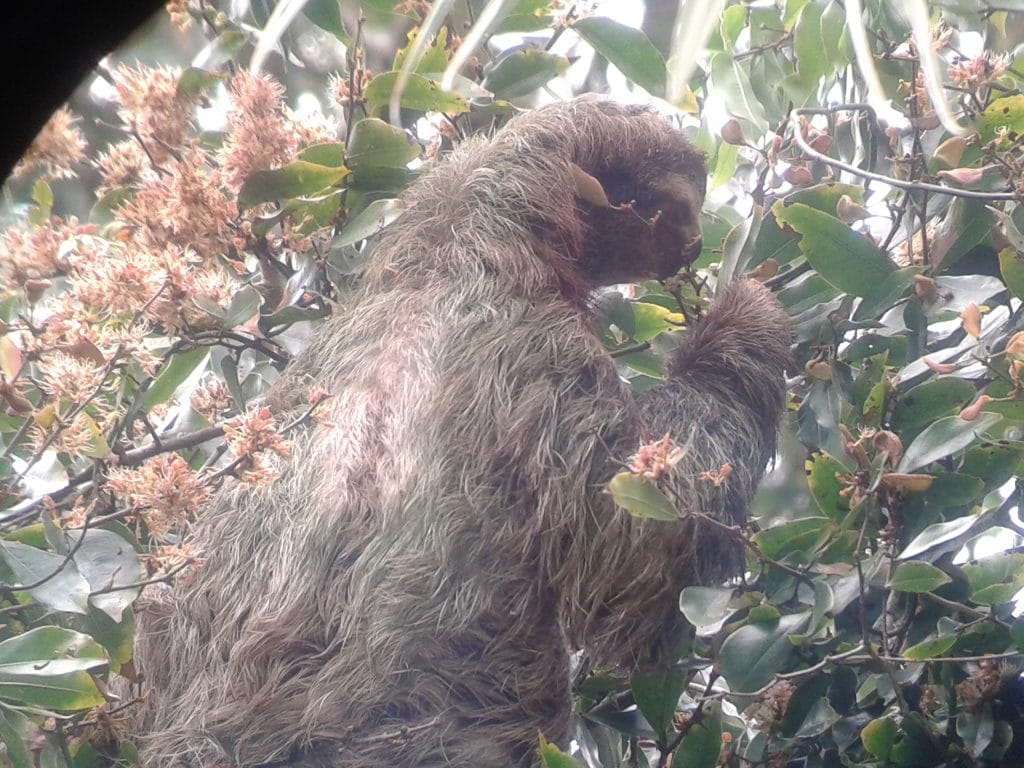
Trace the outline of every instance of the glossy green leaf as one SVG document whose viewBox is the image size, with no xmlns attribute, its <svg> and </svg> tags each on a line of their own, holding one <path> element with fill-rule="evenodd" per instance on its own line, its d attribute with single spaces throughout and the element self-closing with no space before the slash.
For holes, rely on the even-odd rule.
<svg viewBox="0 0 1024 768">
<path fill-rule="evenodd" d="M 867 296 L 895 270 L 893 263 L 878 247 L 837 218 L 804 204 L 778 201 L 771 208 L 779 222 L 792 228 L 800 237 L 798 245 L 801 251 L 820 276 L 840 290 L 855 296 Z"/>
<path fill-rule="evenodd" d="M 51 214 L 54 199 L 52 190 L 50 186 L 44 179 L 40 178 L 35 181 L 32 188 L 32 200 L 36 205 L 30 212 L 28 217 L 29 223 L 35 226 L 42 226 L 47 222 Z"/>
<path fill-rule="evenodd" d="M 991 703 L 986 702 L 977 711 L 961 711 L 956 720 L 956 730 L 971 756 L 979 759 L 992 742 L 995 735 L 995 722 Z"/>
<path fill-rule="evenodd" d="M 684 320 L 683 314 L 672 311 L 662 306 L 642 301 L 630 302 L 634 318 L 633 337 L 639 343 L 647 342 L 668 331 L 679 330 Z"/>
<path fill-rule="evenodd" d="M 245 285 L 234 294 L 228 307 L 221 315 L 222 324 L 229 329 L 242 325 L 258 314 L 263 298 L 259 291 L 253 285 Z"/>
<path fill-rule="evenodd" d="M 982 559 L 975 563 L 964 565 L 962 569 L 972 592 L 971 600 L 977 604 L 997 606 L 1007 603 L 1024 587 L 1024 553 L 1005 553 Z"/>
<path fill-rule="evenodd" d="M 891 427 L 901 438 L 905 445 L 909 445 L 917 435 L 929 425 L 944 417 L 954 416 L 975 398 L 977 391 L 974 385 L 965 380 L 952 377 L 925 382 L 916 386 L 899 395 L 892 412 Z"/>
<path fill-rule="evenodd" d="M 104 700 L 88 671 L 102 669 L 107 663 L 106 653 L 100 645 L 86 635 L 53 626 L 44 626 L 29 631 L 0 643 L 0 700 L 55 711 L 79 711 L 103 704 Z"/>
<path fill-rule="evenodd" d="M 736 612 L 737 608 L 731 607 L 734 590 L 727 588 L 692 586 L 683 589 L 680 595 L 680 609 L 684 616 L 696 629 L 697 635 L 708 635 L 717 632 L 725 621 Z"/>
<path fill-rule="evenodd" d="M 216 86 L 224 79 L 223 75 L 210 71 L 194 67 L 189 67 L 182 72 L 177 85 L 177 94 L 179 98 L 187 102 L 192 100 Z"/>
<path fill-rule="evenodd" d="M 899 556 L 903 558 L 914 557 L 934 547 L 952 542 L 966 535 L 980 519 L 977 515 L 968 515 L 963 517 L 952 520 L 934 524 L 927 527 L 908 544 Z"/>
<path fill-rule="evenodd" d="M 978 126 L 982 141 L 989 141 L 995 137 L 999 129 L 1003 128 L 1019 136 L 1024 135 L 1024 95 L 1012 95 L 1006 97 L 994 99 L 983 112 L 978 121 Z"/>
<path fill-rule="evenodd" d="M 799 249 L 791 234 L 783 230 L 773 211 L 769 209 L 764 218 L 760 235 L 755 249 L 753 263 L 757 264 L 769 257 L 774 258 L 781 264 L 788 263 L 799 256 Z M 835 214 L 840 197 L 847 195 L 855 202 L 864 205 L 863 188 L 855 185 L 836 183 L 825 183 L 792 192 L 784 198 L 786 204 L 801 203 L 828 214 Z"/>
<path fill-rule="evenodd" d="M 635 702 L 645 718 L 658 735 L 668 733 L 672 725 L 678 701 L 682 693 L 685 680 L 682 674 L 676 670 L 663 670 L 633 674 L 629 682 Z"/>
<path fill-rule="evenodd" d="M 0 742 L 6 750 L 5 758 L 10 762 L 11 768 L 35 768 L 35 764 L 29 751 L 28 742 L 34 726 L 29 719 L 18 710 L 6 707 L 0 702 Z"/>
<path fill-rule="evenodd" d="M 540 739 L 539 751 L 542 768 L 582 768 L 579 762 L 570 756 L 561 751 L 556 745 L 549 743 L 541 734 Z"/>
<path fill-rule="evenodd" d="M 793 50 L 799 75 L 804 80 L 815 83 L 824 75 L 828 67 L 828 58 L 822 51 L 821 23 L 824 7 L 815 3 L 810 3 L 802 9 L 794 28 Z"/>
<path fill-rule="evenodd" d="M 154 406 L 162 404 L 168 401 L 180 385 L 194 373 L 199 366 L 205 363 L 209 350 L 204 348 L 173 354 L 167 362 L 162 366 L 158 375 L 143 397 L 143 406 L 146 412 L 150 412 Z"/>
<path fill-rule="evenodd" d="M 999 251 L 998 257 L 1001 276 L 1013 296 L 1019 299 L 1024 297 L 1024 262 L 1021 258 L 1021 254 L 1016 249 L 1008 247 Z"/>
<path fill-rule="evenodd" d="M 439 74 L 446 70 L 449 60 L 447 48 L 448 36 L 448 31 L 446 27 L 441 27 L 423 53 L 414 70 L 418 74 Z M 415 27 L 409 31 L 407 38 L 407 45 L 396 52 L 391 69 L 397 71 L 401 70 L 409 53 L 415 44 L 420 32 L 420 27 Z"/>
<path fill-rule="evenodd" d="M 377 118 L 369 117 L 361 120 L 354 126 L 348 147 L 348 165 L 353 169 L 360 169 L 366 166 L 405 169 L 411 161 L 419 155 L 419 146 L 407 136 L 405 132 Z"/>
<path fill-rule="evenodd" d="M 64 556 L 12 541 L 0 541 L 0 557 L 13 574 L 19 585 L 29 586 L 38 585 L 26 590 L 37 602 L 53 610 L 76 613 L 86 613 L 90 588 L 88 584 L 71 561 L 67 561 Z"/>
<path fill-rule="evenodd" d="M 665 521 L 674 521 L 679 519 L 679 513 L 671 502 L 652 482 L 627 472 L 620 472 L 614 476 L 609 483 L 608 488 L 616 504 L 625 509 L 637 518 L 648 518 Z"/>
<path fill-rule="evenodd" d="M 710 84 L 724 100 L 726 108 L 731 115 L 743 124 L 744 132 L 748 139 L 754 140 L 767 130 L 768 122 L 764 109 L 751 84 L 746 68 L 734 60 L 732 53 L 716 53 L 711 59 Z"/>
<path fill-rule="evenodd" d="M 400 103 L 403 108 L 429 112 L 442 112 L 448 114 L 458 114 L 470 111 L 468 101 L 459 94 L 442 90 L 440 84 L 420 74 L 410 73 L 402 93 Z M 364 95 L 372 113 L 378 114 L 387 109 L 400 73 L 392 71 L 376 75 L 365 88 Z"/>
<path fill-rule="evenodd" d="M 978 245 L 989 240 L 991 229 L 995 222 L 995 217 L 983 201 L 954 198 L 930 242 L 929 260 L 930 264 L 939 264 L 939 271 L 944 271 L 961 260 L 965 255 Z"/>
<path fill-rule="evenodd" d="M 795 735 L 799 738 L 812 738 L 820 736 L 829 730 L 841 717 L 834 709 L 826 698 L 821 698 L 813 704 Z"/>
<path fill-rule="evenodd" d="M 602 56 L 615 66 L 630 80 L 656 96 L 664 96 L 667 76 L 666 64 L 661 54 L 642 31 L 605 17 L 591 16 L 581 18 L 572 23 L 572 28 Z"/>
<path fill-rule="evenodd" d="M 495 31 L 495 35 L 507 32 L 533 32 L 548 28 L 552 24 L 551 4 L 550 0 L 515 0 L 507 9 Z"/>
<path fill-rule="evenodd" d="M 909 561 L 900 563 L 895 570 L 889 584 L 890 588 L 902 592 L 918 593 L 931 592 L 943 585 L 951 582 L 951 578 L 944 572 L 931 564 L 921 561 Z"/>
<path fill-rule="evenodd" d="M 88 218 L 90 223 L 95 224 L 98 228 L 107 226 L 116 221 L 118 209 L 132 198 L 132 190 L 125 187 L 117 187 L 107 192 L 94 203 L 90 210 Z"/>
<path fill-rule="evenodd" d="M 720 669 L 733 691 L 755 691 L 770 682 L 777 673 L 787 671 L 787 665 L 795 650 L 788 636 L 802 631 L 806 627 L 810 613 L 784 615 L 778 622 L 745 625 L 728 636 L 722 644 L 719 657 Z"/>
<path fill-rule="evenodd" d="M 870 753 L 883 762 L 888 760 L 897 732 L 897 725 L 892 719 L 884 717 L 870 721 L 861 731 L 861 740 L 864 746 Z"/>
<path fill-rule="evenodd" d="M 341 231 L 332 241 L 331 246 L 333 250 L 356 244 L 379 233 L 390 223 L 399 217 L 403 209 L 402 200 L 392 198 L 375 201 L 354 217 L 346 222 Z"/>
<path fill-rule="evenodd" d="M 298 155 L 298 159 L 318 165 L 333 168 L 339 168 L 345 165 L 345 144 L 341 142 L 325 142 L 327 143 L 313 144 L 303 149 Z"/>
<path fill-rule="evenodd" d="M 244 210 L 258 204 L 262 203 L 315 195 L 336 184 L 348 174 L 348 169 L 323 166 L 301 160 L 297 160 L 278 169 L 253 172 L 246 178 L 238 194 L 237 203 L 240 210 Z"/>
<path fill-rule="evenodd" d="M 339 0 L 306 0 L 303 6 L 303 13 L 312 23 L 333 35 L 338 41 L 347 46 L 351 45 L 351 40 L 345 29 Z"/>
<path fill-rule="evenodd" d="M 529 94 L 546 84 L 552 79 L 565 73 L 570 65 L 569 60 L 564 56 L 533 48 L 522 48 L 513 51 L 499 60 L 487 73 L 482 85 L 497 97 L 504 99 L 512 99 Z"/>
<path fill-rule="evenodd" d="M 940 657 L 955 645 L 957 639 L 955 635 L 948 634 L 938 636 L 921 642 L 905 649 L 901 655 L 907 659 L 915 661 L 921 661 Z"/>
<path fill-rule="evenodd" d="M 718 764 L 723 742 L 722 737 L 721 706 L 717 701 L 705 706 L 699 720 L 691 724 L 673 754 L 671 768 L 715 768 Z"/>
<path fill-rule="evenodd" d="M 841 4 L 835 0 L 831 0 L 823 11 L 820 22 L 821 33 L 820 42 L 820 52 L 829 63 L 829 71 L 834 72 L 847 66 L 852 60 L 850 48 L 848 42 L 844 40 L 847 30 L 845 10 Z"/>
<path fill-rule="evenodd" d="M 715 156 L 715 164 L 708 187 L 710 193 L 729 181 L 734 177 L 739 155 L 739 146 L 721 141 Z"/>
<path fill-rule="evenodd" d="M 74 561 L 78 570 L 87 581 L 91 592 L 104 589 L 103 594 L 92 594 L 89 599 L 90 604 L 107 614 L 115 622 L 120 621 L 125 610 L 130 606 L 142 589 L 138 587 L 107 591 L 118 586 L 138 583 L 145 578 L 145 572 L 138 555 L 128 541 L 113 532 L 100 529 L 87 530 L 83 540 L 81 531 L 68 531 L 68 536 L 74 547 Z"/>
<path fill-rule="evenodd" d="M 754 534 L 753 542 L 764 555 L 773 559 L 779 559 L 794 551 L 812 553 L 827 535 L 829 523 L 828 517 L 809 517 L 795 520 L 771 527 Z"/>
<path fill-rule="evenodd" d="M 998 414 L 982 412 L 974 421 L 967 421 L 957 416 L 949 416 L 938 420 L 923 430 L 906 449 L 896 471 L 906 473 L 919 469 L 968 447 L 979 438 L 984 436 L 1002 420 Z"/>
</svg>

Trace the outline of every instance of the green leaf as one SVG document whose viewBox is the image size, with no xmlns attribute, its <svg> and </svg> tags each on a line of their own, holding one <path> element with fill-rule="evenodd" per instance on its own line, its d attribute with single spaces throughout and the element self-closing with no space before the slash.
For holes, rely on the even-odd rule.
<svg viewBox="0 0 1024 768">
<path fill-rule="evenodd" d="M 719 30 L 722 41 L 722 50 L 729 51 L 733 50 L 740 35 L 747 24 L 747 8 L 741 5 L 734 5 L 723 10 L 719 26 Z"/>
<path fill-rule="evenodd" d="M 800 727 L 795 734 L 797 738 L 812 738 L 821 736 L 842 718 L 834 709 L 826 698 L 820 698 L 811 707 Z"/>
<path fill-rule="evenodd" d="M 580 763 L 570 756 L 563 753 L 556 745 L 549 743 L 541 734 L 540 741 L 539 750 L 542 768 L 582 768 Z"/>
<path fill-rule="evenodd" d="M 835 217 L 801 203 L 778 201 L 771 208 L 778 222 L 789 226 L 801 236 L 798 244 L 801 251 L 820 276 L 838 289 L 854 296 L 867 296 L 895 270 L 895 266 L 879 248 Z"/>
<path fill-rule="evenodd" d="M 632 336 L 636 341 L 641 343 L 649 341 L 663 333 L 669 331 L 679 330 L 684 320 L 683 314 L 672 311 L 662 306 L 642 301 L 629 302 L 633 312 L 634 322 Z"/>
<path fill-rule="evenodd" d="M 730 689 L 735 692 L 758 690 L 770 682 L 776 674 L 784 671 L 795 649 L 789 639 L 789 635 L 801 632 L 808 623 L 810 613 L 785 615 L 776 622 L 745 625 L 728 636 L 722 644 L 719 657 L 719 668 L 729 683 Z"/>
<path fill-rule="evenodd" d="M 419 74 L 410 73 L 401 97 L 400 103 L 403 108 L 427 112 L 442 112 L 448 114 L 456 114 L 469 112 L 469 102 L 459 94 L 442 90 L 440 84 Z M 387 108 L 400 73 L 392 71 L 376 75 L 365 88 L 364 95 L 372 113 L 378 114 Z"/>
<path fill-rule="evenodd" d="M 120 621 L 116 622 L 101 610 L 92 607 L 86 616 L 69 616 L 65 624 L 65 628 L 83 633 L 93 638 L 107 651 L 111 664 L 111 671 L 119 671 L 121 666 L 132 660 L 134 653 L 135 622 L 133 613 L 130 608 L 123 612 Z"/>
<path fill-rule="evenodd" d="M 1014 621 L 1011 630 L 1011 636 L 1014 644 L 1018 651 L 1024 651 L 1024 616 L 1018 616 Z"/>
<path fill-rule="evenodd" d="M 903 717 L 900 724 L 903 736 L 893 745 L 890 755 L 890 760 L 898 766 L 940 766 L 943 754 L 938 745 L 939 741 L 938 734 L 930 728 L 928 721 L 916 712 Z"/>
<path fill-rule="evenodd" d="M 36 207 L 32 209 L 28 217 L 29 223 L 35 226 L 40 226 L 47 222 L 50 216 L 54 199 L 52 190 L 48 183 L 42 179 L 38 179 L 33 183 L 32 194 L 32 200 L 36 203 Z"/>
<path fill-rule="evenodd" d="M 811 3 L 803 7 L 794 29 L 793 48 L 798 74 L 807 85 L 816 84 L 828 68 L 828 59 L 822 48 L 822 19 L 824 8 L 820 5 Z"/>
<path fill-rule="evenodd" d="M 642 31 L 604 17 L 591 16 L 577 19 L 571 27 L 602 56 L 621 71 L 627 78 L 655 96 L 663 96 L 666 88 L 667 72 L 665 61 L 661 54 Z"/>
<path fill-rule="evenodd" d="M 954 198 L 933 237 L 929 254 L 930 263 L 938 265 L 937 272 L 941 273 L 958 262 L 972 249 L 981 243 L 989 240 L 991 228 L 995 222 L 995 217 L 983 201 Z"/>
<path fill-rule="evenodd" d="M 336 184 L 349 173 L 348 169 L 323 166 L 301 160 L 297 160 L 278 169 L 252 172 L 244 181 L 238 194 L 237 203 L 240 211 L 261 203 L 284 200 L 292 198 L 313 196 Z"/>
<path fill-rule="evenodd" d="M 948 377 L 923 383 L 908 390 L 899 396 L 893 409 L 891 420 L 892 429 L 900 436 L 905 445 L 909 445 L 919 433 L 929 425 L 944 417 L 957 415 L 976 395 L 976 386 L 965 380 L 952 377 Z"/>
<path fill-rule="evenodd" d="M 116 221 L 116 212 L 120 207 L 131 199 L 132 195 L 131 189 L 124 187 L 119 187 L 110 190 L 94 203 L 90 210 L 88 218 L 89 222 L 99 227 L 105 227 Z"/>
<path fill-rule="evenodd" d="M 932 548 L 955 540 L 966 534 L 981 518 L 976 515 L 968 515 L 957 519 L 929 525 L 908 544 L 900 555 L 901 558 L 908 558 L 922 553 Z"/>
<path fill-rule="evenodd" d="M 647 721 L 659 736 L 668 733 L 673 722 L 677 704 L 681 695 L 685 681 L 683 675 L 675 669 L 645 673 L 637 673 L 631 677 L 630 684 L 635 702 Z"/>
<path fill-rule="evenodd" d="M 698 636 L 705 636 L 716 633 L 726 620 L 739 609 L 732 606 L 734 590 L 727 588 L 692 586 L 683 589 L 680 595 L 680 609 L 684 616 L 695 628 Z"/>
<path fill-rule="evenodd" d="M 341 142 L 327 142 L 308 146 L 299 153 L 298 159 L 322 166 L 333 168 L 342 168 L 345 164 L 345 144 Z"/>
<path fill-rule="evenodd" d="M 721 703 L 713 702 L 705 707 L 699 720 L 691 723 L 685 735 L 673 754 L 671 768 L 714 768 L 718 765 L 722 746 Z"/>
<path fill-rule="evenodd" d="M 104 590 L 141 581 L 145 574 L 139 557 L 128 541 L 113 532 L 99 529 L 92 529 L 85 532 L 84 539 L 81 531 L 70 531 L 66 534 L 72 542 L 80 542 L 74 551 L 74 561 L 79 571 L 88 583 L 91 591 Z M 123 614 L 142 590 L 138 587 L 101 593 L 89 596 L 89 603 L 106 614 L 115 622 L 121 621 Z"/>
<path fill-rule="evenodd" d="M 739 155 L 739 146 L 727 143 L 722 141 L 718 147 L 715 158 L 715 164 L 711 179 L 708 185 L 708 192 L 713 191 L 729 181 L 734 177 Z"/>
<path fill-rule="evenodd" d="M 167 402 L 182 383 L 201 365 L 205 362 L 209 353 L 208 349 L 203 348 L 184 352 L 174 353 L 162 367 L 158 375 L 143 397 L 143 408 L 148 413 L 156 406 Z"/>
<path fill-rule="evenodd" d="M 0 643 L 0 701 L 62 712 L 79 711 L 103 704 L 104 700 L 88 671 L 99 670 L 107 665 L 107 656 L 102 647 L 88 636 L 53 626 L 44 626 L 29 631 Z"/>
<path fill-rule="evenodd" d="M 243 324 L 258 313 L 263 298 L 253 285 L 245 285 L 232 296 L 230 305 L 223 314 L 222 323 L 225 327 L 230 329 Z"/>
<path fill-rule="evenodd" d="M 762 554 L 773 559 L 779 559 L 792 552 L 796 551 L 809 553 L 815 551 L 820 543 L 827 538 L 830 520 L 824 517 L 807 517 L 791 521 L 762 530 L 753 536 L 752 540 Z"/>
<path fill-rule="evenodd" d="M 866 725 L 861 731 L 861 740 L 865 748 L 869 752 L 884 763 L 888 760 L 897 732 L 897 724 L 891 719 L 886 717 L 873 720 Z"/>
<path fill-rule="evenodd" d="M 87 609 L 89 586 L 72 561 L 68 561 L 64 556 L 12 541 L 0 541 L 0 557 L 10 569 L 19 584 L 24 585 L 40 584 L 27 591 L 35 600 L 53 610 L 85 614 Z"/>
<path fill-rule="evenodd" d="M 674 505 L 652 482 L 627 472 L 620 472 L 614 476 L 609 483 L 608 488 L 616 504 L 625 509 L 637 518 L 648 518 L 665 521 L 677 521 L 680 516 Z"/>
<path fill-rule="evenodd" d="M 184 101 L 192 101 L 197 97 L 215 86 L 223 80 L 223 76 L 217 73 L 194 67 L 190 67 L 184 70 L 178 81 L 176 92 L 178 97 Z"/>
<path fill-rule="evenodd" d="M 303 6 L 303 13 L 312 23 L 330 33 L 345 46 L 351 46 L 351 40 L 344 27 L 339 0 L 307 0 Z"/>
<path fill-rule="evenodd" d="M 1003 419 L 998 414 L 983 412 L 973 421 L 966 421 L 958 416 L 951 416 L 940 419 L 923 430 L 906 449 L 904 455 L 895 471 L 903 473 L 909 473 L 955 453 L 969 446 Z"/>
<path fill-rule="evenodd" d="M 951 582 L 951 578 L 944 572 L 931 564 L 921 561 L 907 561 L 899 564 L 890 580 L 889 587 L 899 592 L 920 593 L 931 592 L 943 585 Z"/>
<path fill-rule="evenodd" d="M 482 86 L 501 99 L 511 99 L 531 93 L 544 85 L 555 77 L 565 73 L 569 69 L 570 63 L 567 57 L 532 48 L 519 48 L 501 58 L 487 73 Z"/>
<path fill-rule="evenodd" d="M 33 725 L 27 717 L 16 709 L 9 708 L 0 704 L 0 742 L 6 749 L 5 757 L 10 763 L 12 768 L 36 768 L 28 748 L 28 741 L 33 730 Z"/>
<path fill-rule="evenodd" d="M 849 64 L 851 60 L 848 46 L 843 46 L 843 38 L 847 28 L 845 9 L 835 0 L 831 0 L 823 12 L 821 18 L 821 27 L 820 50 L 829 64 L 828 72 L 834 73 Z"/>
<path fill-rule="evenodd" d="M 955 645 L 957 639 L 955 635 L 949 634 L 945 634 L 923 641 L 905 649 L 901 655 L 907 659 L 915 661 L 922 661 L 940 657 Z"/>
<path fill-rule="evenodd" d="M 979 118 L 978 126 L 982 141 L 987 142 L 994 138 L 999 128 L 1005 128 L 1019 136 L 1024 134 L 1024 95 L 1014 95 L 993 100 Z"/>
<path fill-rule="evenodd" d="M 1024 553 L 1005 553 L 990 557 L 973 564 L 964 565 L 962 569 L 972 590 L 971 600 L 977 604 L 996 606 L 1008 603 L 1020 589 L 1024 588 Z"/>
<path fill-rule="evenodd" d="M 1024 298 L 1024 265 L 1016 249 L 1009 247 L 1001 250 L 998 254 L 1000 273 L 1007 287 L 1015 298 Z"/>
<path fill-rule="evenodd" d="M 550 27 L 552 22 L 551 7 L 551 0 L 516 0 L 507 10 L 497 27 L 494 34 L 499 34 L 509 32 L 533 32 Z"/>
<path fill-rule="evenodd" d="M 987 702 L 977 711 L 961 711 L 956 720 L 956 730 L 971 757 L 978 759 L 993 741 L 995 730 L 995 724 L 991 703 Z"/>
<path fill-rule="evenodd" d="M 741 63 L 734 60 L 731 52 L 716 53 L 711 60 L 710 82 L 712 89 L 718 92 L 724 100 L 727 111 L 743 124 L 744 134 L 751 141 L 761 136 L 768 128 L 768 121 L 763 108 L 751 84 L 746 70 Z"/>
<path fill-rule="evenodd" d="M 405 169 L 412 160 L 419 156 L 420 147 L 415 142 L 408 138 L 405 132 L 377 118 L 369 117 L 361 120 L 354 126 L 348 147 L 348 164 L 353 170 L 369 166 L 397 169 Z"/>
<path fill-rule="evenodd" d="M 437 32 L 433 40 L 426 48 L 417 64 L 414 71 L 421 74 L 441 73 L 445 71 L 449 62 L 447 48 L 447 28 L 441 27 Z M 401 70 L 409 53 L 414 46 L 421 31 L 420 27 L 415 27 L 408 32 L 406 46 L 397 50 L 391 69 L 397 71 Z"/>
<path fill-rule="evenodd" d="M 331 246 L 332 250 L 352 245 L 374 236 L 384 229 L 387 225 L 399 217 L 403 209 L 403 205 L 400 199 L 389 198 L 375 201 L 350 220 L 346 221 L 341 231 L 332 241 Z"/>
<path fill-rule="evenodd" d="M 788 263 L 799 256 L 799 250 L 790 233 L 784 231 L 770 208 L 764 219 L 761 232 L 754 252 L 753 265 L 758 264 L 770 257 L 775 259 L 781 264 Z M 824 183 L 790 193 L 784 199 L 787 204 L 801 203 L 828 214 L 835 214 L 840 197 L 847 194 L 855 203 L 864 204 L 863 190 L 860 186 L 838 183 Z"/>
</svg>

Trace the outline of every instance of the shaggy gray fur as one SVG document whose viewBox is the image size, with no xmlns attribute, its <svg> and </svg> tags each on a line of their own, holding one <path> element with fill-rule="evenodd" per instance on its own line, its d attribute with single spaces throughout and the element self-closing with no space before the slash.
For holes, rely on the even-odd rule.
<svg viewBox="0 0 1024 768">
<path fill-rule="evenodd" d="M 733 576 L 742 564 L 742 552 L 705 526 L 640 521 L 614 506 L 603 487 L 640 443 L 670 433 L 687 450 L 670 481 L 684 506 L 739 524 L 773 451 L 790 335 L 785 315 L 767 290 L 752 281 L 734 284 L 683 340 L 668 383 L 638 399 L 632 396 L 593 332 L 585 297 L 598 284 L 673 272 L 699 248 L 696 219 L 705 184 L 703 161 L 677 131 L 647 111 L 584 98 L 517 117 L 493 139 L 467 141 L 408 190 L 404 215 L 381 236 L 362 288 L 274 388 L 270 401 L 280 413 L 300 407 L 310 384 L 332 391 L 329 420 L 304 431 L 279 481 L 259 490 L 238 487 L 221 492 L 197 521 L 192 537 L 205 557 L 192 585 L 157 591 L 140 617 L 137 657 L 153 694 L 138 729 L 146 768 L 266 764 L 374 768 L 535 765 L 538 733 L 561 740 L 570 714 L 569 650 L 584 646 L 598 663 L 641 665 L 654 660 L 679 627 L 677 596 L 681 586 Z M 595 209 L 578 200 L 571 162 L 598 179 L 619 207 Z M 733 470 L 721 489 L 697 476 L 728 463 Z"/>
</svg>

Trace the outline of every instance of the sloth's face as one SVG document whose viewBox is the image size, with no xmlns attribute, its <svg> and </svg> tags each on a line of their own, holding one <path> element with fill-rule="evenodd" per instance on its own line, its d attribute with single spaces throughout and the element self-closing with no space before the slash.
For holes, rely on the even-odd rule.
<svg viewBox="0 0 1024 768">
<path fill-rule="evenodd" d="M 699 217 L 703 196 L 704 177 L 697 179 L 689 174 L 662 172 L 651 183 L 639 184 L 636 178 L 617 173 L 594 177 L 600 182 L 611 205 L 606 207 L 588 206 L 585 213 L 588 229 L 584 252 L 584 272 L 597 285 L 654 278 L 662 279 L 672 276 L 699 257 L 702 246 Z"/>
</svg>

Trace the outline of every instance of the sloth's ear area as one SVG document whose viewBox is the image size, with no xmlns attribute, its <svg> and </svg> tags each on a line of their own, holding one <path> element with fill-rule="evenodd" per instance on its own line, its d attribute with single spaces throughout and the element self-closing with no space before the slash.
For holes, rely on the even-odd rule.
<svg viewBox="0 0 1024 768">
<path fill-rule="evenodd" d="M 570 163 L 570 174 L 573 180 L 577 199 L 582 202 L 597 208 L 608 208 L 612 205 L 600 180 L 586 172 L 575 163 Z"/>
</svg>

